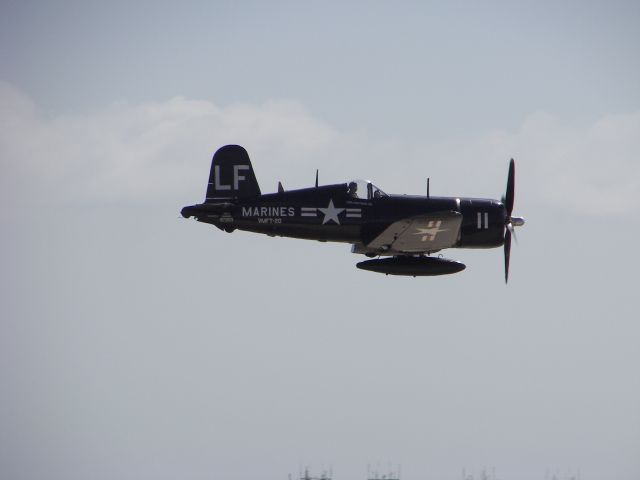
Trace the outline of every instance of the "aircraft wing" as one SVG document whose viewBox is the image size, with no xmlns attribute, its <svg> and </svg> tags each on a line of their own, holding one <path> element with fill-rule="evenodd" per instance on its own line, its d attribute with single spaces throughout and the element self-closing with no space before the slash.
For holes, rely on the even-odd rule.
<svg viewBox="0 0 640 480">
<path fill-rule="evenodd" d="M 451 247 L 458 241 L 460 229 L 463 217 L 461 213 L 453 211 L 443 211 L 402 219 L 391 224 L 366 245 L 367 250 L 380 250 L 404 253 L 417 253 L 440 250 Z"/>
</svg>

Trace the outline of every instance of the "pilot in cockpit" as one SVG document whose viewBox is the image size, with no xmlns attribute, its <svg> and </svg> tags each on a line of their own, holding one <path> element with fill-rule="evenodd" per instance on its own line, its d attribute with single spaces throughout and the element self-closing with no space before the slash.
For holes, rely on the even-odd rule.
<svg viewBox="0 0 640 480">
<path fill-rule="evenodd" d="M 357 184 L 356 182 L 350 182 L 348 186 L 348 195 L 353 198 L 358 198 L 357 189 L 358 189 Z"/>
</svg>

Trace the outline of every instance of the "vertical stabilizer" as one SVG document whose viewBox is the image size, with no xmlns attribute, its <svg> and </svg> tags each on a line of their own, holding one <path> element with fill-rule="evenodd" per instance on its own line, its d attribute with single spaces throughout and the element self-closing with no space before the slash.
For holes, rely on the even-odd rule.
<svg viewBox="0 0 640 480">
<path fill-rule="evenodd" d="M 257 196 L 261 194 L 259 186 L 256 178 L 247 152 L 243 147 L 236 145 L 228 145 L 222 147 L 216 151 L 213 157 L 211 167 L 205 202 L 214 202 L 236 198 L 241 198 Z"/>
</svg>

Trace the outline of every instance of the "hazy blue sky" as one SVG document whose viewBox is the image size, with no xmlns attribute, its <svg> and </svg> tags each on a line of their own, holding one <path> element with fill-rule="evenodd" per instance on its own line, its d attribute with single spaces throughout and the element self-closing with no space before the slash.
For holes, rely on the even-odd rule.
<svg viewBox="0 0 640 480">
<path fill-rule="evenodd" d="M 543 479 L 546 472 L 589 479 L 640 479 L 640 329 L 637 311 L 640 217 L 640 4 L 636 2 L 127 2 L 4 2 L 0 2 L 0 174 L 0 477 L 15 479 L 283 479 L 306 464 L 316 473 L 333 465 L 334 479 L 365 479 L 367 465 L 402 465 L 402 479 L 459 479 L 463 473 L 495 468 L 499 479 Z M 468 265 L 462 274 L 432 279 L 393 278 L 357 270 L 347 245 L 276 239 L 240 232 L 231 235 L 177 217 L 181 207 L 203 199 L 212 151 L 229 142 L 246 146 L 263 191 L 274 191 L 279 179 L 288 188 L 310 186 L 319 167 L 321 184 L 366 176 L 389 192 L 424 193 L 430 176 L 432 194 L 501 197 L 510 156 L 517 160 L 516 213 L 527 218 L 512 252 L 511 284 L 504 286 L 502 250 L 444 252 Z"/>
</svg>

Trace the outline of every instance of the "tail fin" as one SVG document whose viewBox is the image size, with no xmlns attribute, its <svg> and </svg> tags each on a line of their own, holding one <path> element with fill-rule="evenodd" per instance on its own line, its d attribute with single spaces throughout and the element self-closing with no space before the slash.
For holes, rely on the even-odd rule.
<svg viewBox="0 0 640 480">
<path fill-rule="evenodd" d="M 214 202 L 225 199 L 239 198 L 257 196 L 261 194 L 248 154 L 244 148 L 237 145 L 229 145 L 219 148 L 213 156 L 205 203 Z"/>
</svg>

